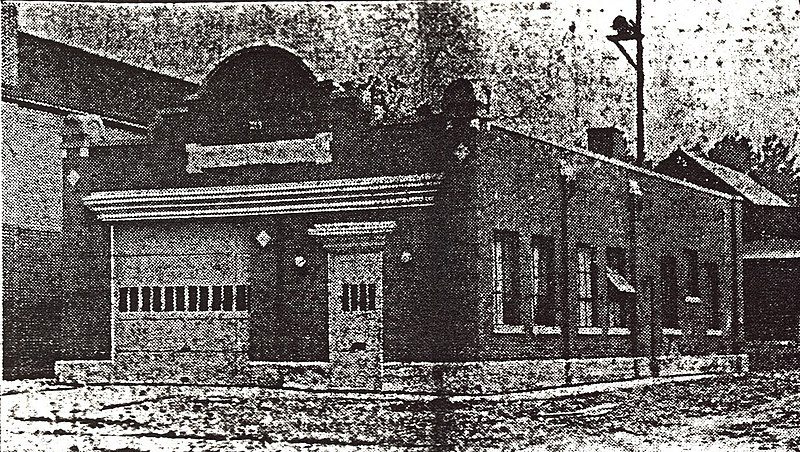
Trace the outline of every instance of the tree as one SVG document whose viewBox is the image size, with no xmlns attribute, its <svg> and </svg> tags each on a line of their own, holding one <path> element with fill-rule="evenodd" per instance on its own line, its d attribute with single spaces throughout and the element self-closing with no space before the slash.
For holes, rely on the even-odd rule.
<svg viewBox="0 0 800 452">
<path fill-rule="evenodd" d="M 748 175 L 771 191 L 777 194 L 792 205 L 800 205 L 800 157 L 793 150 L 799 136 L 796 131 L 791 144 L 786 143 L 783 139 L 774 134 L 766 137 L 759 148 L 754 149 L 751 140 L 746 137 L 727 135 L 718 141 L 708 152 L 708 158 L 716 163 L 723 165 Z"/>
</svg>

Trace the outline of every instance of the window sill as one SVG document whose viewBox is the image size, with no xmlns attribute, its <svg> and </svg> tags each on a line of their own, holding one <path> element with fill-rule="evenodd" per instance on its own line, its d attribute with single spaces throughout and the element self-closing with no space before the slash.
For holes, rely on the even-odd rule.
<svg viewBox="0 0 800 452">
<path fill-rule="evenodd" d="M 577 333 L 580 335 L 601 335 L 602 333 L 602 328 L 598 327 L 579 327 Z"/>
<path fill-rule="evenodd" d="M 630 335 L 631 333 L 630 329 L 629 328 L 617 327 L 610 327 L 608 330 L 607 334 L 610 336 L 619 336 Z"/>
<path fill-rule="evenodd" d="M 171 319 L 194 318 L 214 318 L 237 319 L 249 319 L 249 311 L 144 311 L 122 312 L 116 311 L 116 320 L 152 319 Z"/>
<path fill-rule="evenodd" d="M 531 328 L 531 335 L 561 335 L 561 327 L 545 326 L 537 325 L 532 327 Z"/>
<path fill-rule="evenodd" d="M 498 334 L 525 334 L 525 329 L 524 325 L 515 325 L 499 324 L 495 324 L 493 329 L 493 333 Z"/>
<path fill-rule="evenodd" d="M 698 304 L 702 303 L 702 299 L 700 297 L 692 296 L 686 296 L 685 298 L 685 302 L 688 303 L 694 304 Z"/>
<path fill-rule="evenodd" d="M 710 329 L 706 331 L 706 335 L 709 336 L 721 336 L 723 335 L 722 330 L 721 330 Z"/>
<path fill-rule="evenodd" d="M 683 332 L 681 329 L 673 328 L 662 328 L 662 334 L 666 336 L 683 336 Z"/>
</svg>

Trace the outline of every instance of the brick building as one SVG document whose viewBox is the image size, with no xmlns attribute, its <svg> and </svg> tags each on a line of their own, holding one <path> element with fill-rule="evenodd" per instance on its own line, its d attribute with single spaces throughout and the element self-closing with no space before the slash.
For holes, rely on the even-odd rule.
<svg viewBox="0 0 800 452">
<path fill-rule="evenodd" d="M 797 305 L 797 294 L 800 287 L 800 209 L 789 204 L 779 196 L 773 193 L 746 174 L 716 163 L 692 152 L 679 150 L 667 157 L 656 167 L 656 171 L 713 189 L 743 197 L 743 241 L 742 248 L 744 279 L 744 321 L 745 337 L 753 341 L 797 341 L 800 337 L 800 310 Z M 781 353 L 779 349 L 771 353 Z"/>
<path fill-rule="evenodd" d="M 569 149 L 503 129 L 481 120 L 471 83 L 458 79 L 444 90 L 440 115 L 426 111 L 389 125 L 361 98 L 316 78 L 300 58 L 281 48 L 257 45 L 232 54 L 211 71 L 200 90 L 181 106 L 164 113 L 148 143 L 93 145 L 82 155 L 77 147 L 67 147 L 63 172 L 76 182 L 64 180 L 64 276 L 63 360 L 55 364 L 59 379 L 83 381 L 148 381 L 443 392 L 492 392 L 648 375 L 737 370 L 747 365 L 736 352 L 741 330 L 741 198 L 626 164 L 614 157 L 619 137 L 613 129 L 594 130 L 598 150 Z"/>
<path fill-rule="evenodd" d="M 62 211 L 61 194 L 63 178 L 61 172 L 62 140 L 77 140 L 79 135 L 91 142 L 140 140 L 147 137 L 149 124 L 156 118 L 158 109 L 193 92 L 196 85 L 18 31 L 15 6 L 3 3 L 3 63 L 2 108 L 3 146 L 3 311 L 3 379 L 51 376 L 58 349 L 58 334 L 62 295 L 60 265 Z"/>
</svg>

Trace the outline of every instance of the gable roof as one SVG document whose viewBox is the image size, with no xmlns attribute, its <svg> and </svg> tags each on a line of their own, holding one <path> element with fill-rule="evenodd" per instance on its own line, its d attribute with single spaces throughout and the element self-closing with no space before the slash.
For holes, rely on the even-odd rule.
<svg viewBox="0 0 800 452">
<path fill-rule="evenodd" d="M 598 161 L 613 165 L 619 168 L 648 177 L 660 180 L 685 187 L 695 191 L 702 192 L 726 199 L 739 200 L 743 199 L 738 194 L 726 192 L 713 187 L 705 186 L 695 182 L 685 180 L 670 174 L 653 169 L 644 168 L 618 159 L 579 148 L 573 147 L 569 147 L 559 144 L 537 137 L 533 137 L 523 132 L 517 131 L 505 126 L 490 122 L 490 130 L 502 133 L 522 139 L 536 141 L 570 153 L 581 155 Z"/>
<path fill-rule="evenodd" d="M 15 85 L 3 84 L 3 97 L 27 102 L 33 105 L 46 105 L 69 110 L 97 114 L 105 118 L 142 125 L 149 125 L 157 118 L 159 110 L 178 104 L 199 88 L 197 84 L 106 57 L 73 46 L 21 32 L 17 34 L 18 62 L 18 78 Z"/>
<path fill-rule="evenodd" d="M 757 205 L 781 207 L 787 207 L 791 206 L 787 202 L 777 195 L 745 174 L 723 165 L 714 162 L 706 158 L 691 152 L 681 151 L 683 155 L 694 161 L 708 171 L 720 179 L 732 189 L 744 198 Z"/>
</svg>

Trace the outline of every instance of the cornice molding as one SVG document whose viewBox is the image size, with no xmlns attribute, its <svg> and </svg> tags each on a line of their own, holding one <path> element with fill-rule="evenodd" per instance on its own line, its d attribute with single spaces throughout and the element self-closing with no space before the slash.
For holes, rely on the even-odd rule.
<svg viewBox="0 0 800 452">
<path fill-rule="evenodd" d="M 386 243 L 387 237 L 396 227 L 396 221 L 380 221 L 378 222 L 351 222 L 335 223 L 315 224 L 313 228 L 308 229 L 308 234 L 317 237 L 324 247 L 332 251 L 342 252 L 354 249 L 383 248 Z"/>
<path fill-rule="evenodd" d="M 431 206 L 442 179 L 441 174 L 418 174 L 414 175 L 390 176 L 253 185 L 204 187 L 96 192 L 83 198 L 84 205 L 97 214 L 100 221 L 132 221 L 272 215 L 323 212 L 387 209 Z"/>
</svg>

